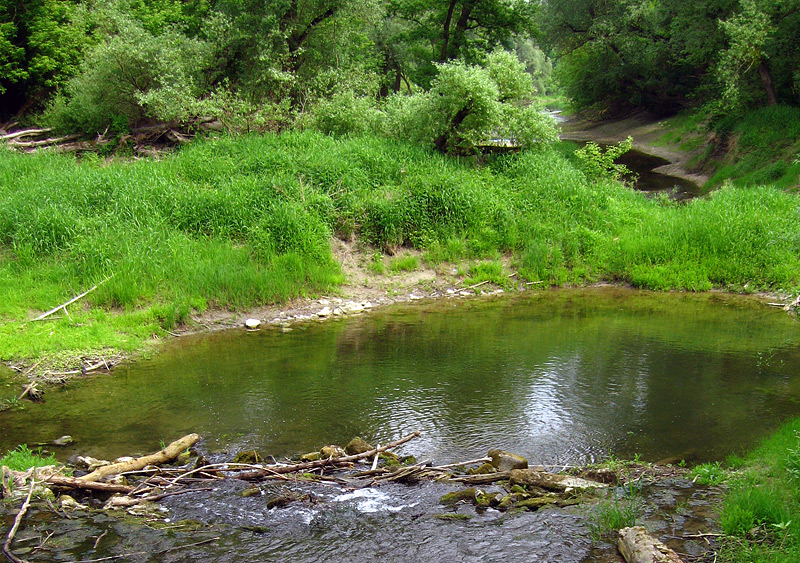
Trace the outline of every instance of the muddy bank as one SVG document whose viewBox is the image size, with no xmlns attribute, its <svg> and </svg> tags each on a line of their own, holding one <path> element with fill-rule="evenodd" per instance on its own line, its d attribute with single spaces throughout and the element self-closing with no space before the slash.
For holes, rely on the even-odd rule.
<svg viewBox="0 0 800 563">
<path fill-rule="evenodd" d="M 603 143 L 617 143 L 623 141 L 630 135 L 633 139 L 633 148 L 643 153 L 665 159 L 670 162 L 653 170 L 655 172 L 688 180 L 702 187 L 709 179 L 708 175 L 693 168 L 691 164 L 692 160 L 703 148 L 692 151 L 679 151 L 658 144 L 663 135 L 668 132 L 663 122 L 644 112 L 640 112 L 624 119 L 603 121 L 595 121 L 578 117 L 561 122 L 562 133 L 561 138 L 565 140 L 602 142 Z"/>
</svg>

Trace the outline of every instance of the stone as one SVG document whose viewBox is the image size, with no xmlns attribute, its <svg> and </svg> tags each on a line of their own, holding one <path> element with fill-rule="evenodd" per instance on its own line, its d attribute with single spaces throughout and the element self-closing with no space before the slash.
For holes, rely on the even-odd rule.
<svg viewBox="0 0 800 563">
<path fill-rule="evenodd" d="M 64 435 L 52 441 L 50 445 L 57 446 L 66 446 L 72 444 L 74 441 L 72 437 L 68 435 Z"/>
<path fill-rule="evenodd" d="M 332 312 L 331 308 L 326 306 L 317 313 L 318 318 L 319 317 L 325 317 L 330 316 Z"/>
<path fill-rule="evenodd" d="M 500 472 L 505 471 L 509 471 L 519 469 L 528 469 L 528 461 L 524 457 L 501 450 L 497 449 L 493 449 L 488 452 L 488 455 L 491 459 L 491 465 Z"/>
<path fill-rule="evenodd" d="M 320 452 L 312 452 L 301 455 L 300 459 L 304 462 L 316 461 L 320 459 L 322 457 L 321 456 Z"/>
<path fill-rule="evenodd" d="M 329 445 L 323 447 L 320 451 L 320 457 L 324 459 L 333 458 L 343 457 L 345 455 L 345 451 L 340 446 L 334 445 Z"/>
<path fill-rule="evenodd" d="M 459 502 L 464 501 L 472 503 L 476 503 L 476 497 L 478 490 L 474 487 L 469 487 L 464 489 L 445 494 L 440 499 L 440 503 L 446 505 L 454 505 Z"/>
<path fill-rule="evenodd" d="M 356 455 L 364 453 L 374 449 L 373 446 L 368 443 L 360 437 L 355 437 L 345 446 L 345 450 L 346 454 L 351 455 Z"/>
<path fill-rule="evenodd" d="M 246 328 L 251 329 L 255 329 L 259 327 L 261 323 L 260 320 L 252 318 L 248 318 L 245 322 L 245 324 Z"/>
<path fill-rule="evenodd" d="M 531 469 L 517 469 L 510 472 L 509 482 L 510 486 L 518 485 L 528 487 L 538 487 L 553 491 L 563 492 L 573 489 L 577 489 L 581 490 L 606 487 L 609 485 L 575 477 L 538 471 Z"/>
<path fill-rule="evenodd" d="M 259 463 L 265 459 L 255 450 L 247 450 L 237 453 L 232 463 L 250 464 Z"/>
</svg>

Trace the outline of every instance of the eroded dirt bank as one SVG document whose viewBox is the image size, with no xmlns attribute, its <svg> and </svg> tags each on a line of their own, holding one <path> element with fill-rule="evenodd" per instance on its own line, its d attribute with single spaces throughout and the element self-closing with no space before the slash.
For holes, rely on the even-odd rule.
<svg viewBox="0 0 800 563">
<path fill-rule="evenodd" d="M 704 185 L 709 180 L 709 176 L 694 169 L 690 163 L 701 149 L 690 151 L 680 151 L 657 143 L 667 132 L 664 122 L 645 112 L 639 112 L 629 117 L 617 120 L 595 121 L 578 117 L 561 123 L 562 131 L 561 138 L 565 140 L 602 142 L 603 143 L 617 143 L 623 141 L 630 135 L 633 139 L 633 148 L 643 153 L 659 157 L 669 161 L 669 164 L 656 168 L 655 172 L 688 180 L 700 186 Z"/>
</svg>

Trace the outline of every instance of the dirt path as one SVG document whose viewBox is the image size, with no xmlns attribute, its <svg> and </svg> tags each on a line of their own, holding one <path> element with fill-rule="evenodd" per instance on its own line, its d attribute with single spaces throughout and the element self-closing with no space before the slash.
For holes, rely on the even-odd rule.
<svg viewBox="0 0 800 563">
<path fill-rule="evenodd" d="M 646 154 L 657 156 L 669 161 L 669 163 L 654 169 L 655 172 L 688 180 L 702 187 L 709 179 L 708 175 L 692 170 L 690 162 L 702 149 L 691 151 L 679 151 L 657 143 L 667 131 L 663 122 L 642 111 L 625 119 L 599 122 L 581 119 L 569 120 L 562 123 L 562 139 L 578 141 L 591 141 L 609 143 L 623 142 L 630 135 L 633 139 L 633 148 Z"/>
</svg>

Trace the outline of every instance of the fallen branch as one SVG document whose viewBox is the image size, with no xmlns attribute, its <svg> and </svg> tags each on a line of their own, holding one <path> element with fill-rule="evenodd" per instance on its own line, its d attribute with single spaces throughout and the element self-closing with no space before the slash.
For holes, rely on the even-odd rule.
<svg viewBox="0 0 800 563">
<path fill-rule="evenodd" d="M 800 295 L 798 295 L 798 296 L 793 302 L 788 304 L 784 306 L 784 310 L 789 312 L 792 308 L 796 307 L 800 307 Z"/>
<path fill-rule="evenodd" d="M 113 273 L 112 275 L 95 285 L 91 288 L 83 293 L 60 305 L 44 313 L 38 317 L 32 320 L 37 321 L 42 320 L 59 310 L 64 309 L 66 313 L 66 307 L 84 297 L 95 290 L 101 285 L 113 277 Z"/>
<path fill-rule="evenodd" d="M 12 147 L 29 148 L 53 145 L 78 139 L 80 135 L 74 134 L 61 137 L 44 139 L 37 141 L 13 141 L 8 144 Z"/>
<path fill-rule="evenodd" d="M 2 551 L 8 559 L 15 563 L 27 563 L 26 561 L 15 556 L 11 551 L 11 545 L 17 530 L 29 506 L 33 491 L 36 483 L 34 479 L 31 479 L 29 491 L 27 496 L 15 519 L 14 523 L 9 533 L 3 546 Z"/>
<path fill-rule="evenodd" d="M 91 473 L 78 478 L 83 481 L 93 482 L 119 473 L 141 469 L 149 465 L 157 465 L 169 462 L 175 459 L 184 451 L 196 443 L 200 438 L 198 434 L 193 433 L 173 442 L 157 453 L 137 458 L 131 461 L 115 463 L 110 465 L 100 467 Z"/>
<path fill-rule="evenodd" d="M 412 439 L 421 435 L 421 431 L 417 431 L 409 435 L 387 445 L 367 451 L 363 453 L 335 458 L 331 457 L 326 459 L 309 462 L 286 465 L 266 467 L 255 471 L 242 473 L 235 476 L 237 479 L 248 480 L 252 480 L 261 478 L 271 474 L 282 474 L 308 470 L 328 466 L 340 465 L 370 457 L 398 446 L 411 440 Z"/>
<path fill-rule="evenodd" d="M 86 481 L 78 478 L 61 475 L 51 475 L 44 478 L 44 481 L 58 487 L 72 488 L 117 493 L 123 493 L 128 494 L 134 491 L 134 486 L 100 482 Z"/>
<path fill-rule="evenodd" d="M 34 129 L 22 130 L 0 136 L 0 140 L 8 141 L 14 139 L 29 136 L 38 136 L 45 133 L 51 132 L 53 128 L 46 128 L 42 129 Z"/>
</svg>

